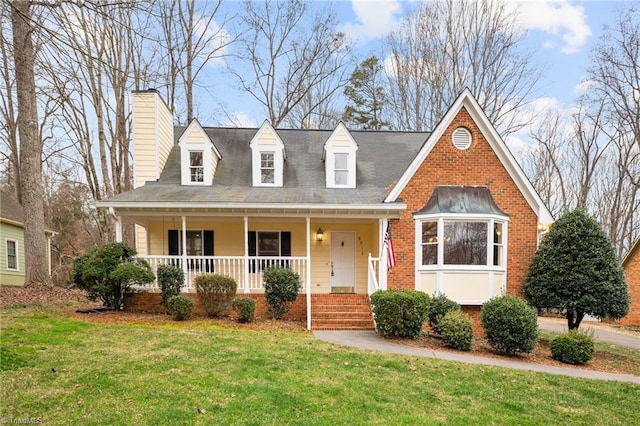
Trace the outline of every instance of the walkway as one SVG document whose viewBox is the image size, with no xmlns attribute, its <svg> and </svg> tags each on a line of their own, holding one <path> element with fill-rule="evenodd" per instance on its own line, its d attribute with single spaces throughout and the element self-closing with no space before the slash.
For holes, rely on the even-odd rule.
<svg viewBox="0 0 640 426">
<path fill-rule="evenodd" d="M 622 374 L 601 372 L 572 367 L 564 367 L 548 365 L 543 365 L 498 358 L 481 357 L 459 352 L 452 352 L 440 351 L 403 345 L 382 338 L 373 331 L 313 331 L 317 339 L 336 344 L 365 350 L 369 350 L 402 355 L 414 356 L 469 363 L 532 371 L 581 378 L 627 382 L 640 384 L 640 377 L 629 374 Z M 541 323 L 541 328 L 547 329 L 555 324 L 549 325 Z M 637 336 L 632 336 L 631 344 L 637 344 Z"/>
</svg>

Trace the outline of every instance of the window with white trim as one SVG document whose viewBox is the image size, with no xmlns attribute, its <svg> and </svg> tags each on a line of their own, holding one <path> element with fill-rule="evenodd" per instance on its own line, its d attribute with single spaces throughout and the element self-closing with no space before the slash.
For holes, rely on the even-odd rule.
<svg viewBox="0 0 640 426">
<path fill-rule="evenodd" d="M 334 153 L 334 182 L 335 186 L 345 186 L 349 183 L 348 179 L 349 175 L 348 161 L 349 153 Z"/>
<path fill-rule="evenodd" d="M 195 183 L 200 183 L 204 182 L 204 170 L 203 151 L 189 151 L 189 166 L 190 182 Z"/>
<path fill-rule="evenodd" d="M 18 264 L 17 245 L 17 241 L 13 240 L 6 240 L 7 265 L 7 269 L 12 270 L 18 270 Z"/>
<path fill-rule="evenodd" d="M 456 218 L 427 218 L 418 221 L 421 230 L 420 249 L 421 260 L 419 265 L 426 266 L 448 266 L 452 265 L 504 267 L 504 255 L 503 232 L 506 226 L 506 222 L 498 219 L 487 219 L 468 217 Z"/>
<path fill-rule="evenodd" d="M 275 184 L 275 156 L 274 152 L 260 152 L 260 167 L 261 183 L 266 184 Z"/>
</svg>

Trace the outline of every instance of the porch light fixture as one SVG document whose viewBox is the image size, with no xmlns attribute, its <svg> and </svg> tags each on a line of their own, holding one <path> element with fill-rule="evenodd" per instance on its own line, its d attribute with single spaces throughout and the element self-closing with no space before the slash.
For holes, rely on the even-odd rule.
<svg viewBox="0 0 640 426">
<path fill-rule="evenodd" d="M 318 228 L 317 232 L 316 233 L 316 241 L 321 242 L 322 242 L 324 238 L 324 234 L 321 228 Z"/>
</svg>

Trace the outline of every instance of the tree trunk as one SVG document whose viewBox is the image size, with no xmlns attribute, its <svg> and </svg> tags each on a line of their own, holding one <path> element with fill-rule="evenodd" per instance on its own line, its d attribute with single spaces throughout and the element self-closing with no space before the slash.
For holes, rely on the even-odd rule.
<svg viewBox="0 0 640 426">
<path fill-rule="evenodd" d="M 20 186 L 23 209 L 25 266 L 25 285 L 34 284 L 50 284 L 44 222 L 44 192 L 42 180 L 42 143 L 39 137 L 37 104 L 36 100 L 34 67 L 35 55 L 32 40 L 32 35 L 30 2 L 27 0 L 13 1 L 11 10 L 18 109 L 18 125 L 20 141 Z"/>
<path fill-rule="evenodd" d="M 570 330 L 578 329 L 585 315 L 585 313 L 577 310 L 567 310 L 568 328 Z"/>
</svg>

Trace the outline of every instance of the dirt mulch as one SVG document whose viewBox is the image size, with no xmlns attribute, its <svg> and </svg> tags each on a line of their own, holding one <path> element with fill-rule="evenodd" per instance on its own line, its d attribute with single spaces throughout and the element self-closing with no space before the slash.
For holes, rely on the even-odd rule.
<svg viewBox="0 0 640 426">
<path fill-rule="evenodd" d="M 0 286 L 0 307 L 36 305 L 49 305 L 54 303 L 71 301 L 76 302 L 87 302 L 87 304 L 93 306 L 93 302 L 88 301 L 85 292 L 77 289 L 67 289 L 57 286 L 44 286 L 33 285 L 29 286 Z"/>
</svg>

